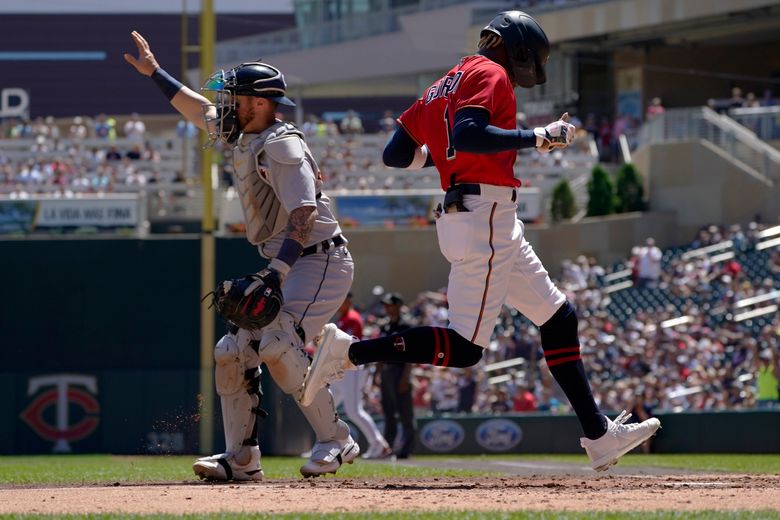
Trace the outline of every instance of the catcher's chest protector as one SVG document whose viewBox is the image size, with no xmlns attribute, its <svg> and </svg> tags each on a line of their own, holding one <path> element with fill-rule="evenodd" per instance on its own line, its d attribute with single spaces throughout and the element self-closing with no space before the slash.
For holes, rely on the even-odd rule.
<svg viewBox="0 0 780 520">
<path fill-rule="evenodd" d="M 290 138 L 292 134 L 301 138 L 303 134 L 290 124 L 279 122 L 259 134 L 243 134 L 233 150 L 234 183 L 238 191 L 245 220 L 247 240 L 254 245 L 258 245 L 270 239 L 285 229 L 288 221 L 288 215 L 282 206 L 269 181 L 269 176 L 274 175 L 272 162 L 265 157 L 264 149 L 267 144 L 282 138 Z M 313 171 L 319 171 L 305 143 L 301 141 L 306 152 L 306 160 L 312 162 Z"/>
</svg>

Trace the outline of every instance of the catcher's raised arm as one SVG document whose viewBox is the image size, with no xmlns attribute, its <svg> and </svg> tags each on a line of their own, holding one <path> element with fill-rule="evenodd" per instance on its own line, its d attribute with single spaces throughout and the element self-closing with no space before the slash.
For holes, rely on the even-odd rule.
<svg viewBox="0 0 780 520">
<path fill-rule="evenodd" d="M 137 48 L 138 54 L 137 58 L 126 52 L 123 58 L 141 74 L 150 77 L 174 107 L 188 120 L 202 130 L 214 131 L 214 128 L 208 128 L 216 118 L 216 108 L 207 98 L 188 88 L 161 68 L 154 55 L 147 40 L 138 31 L 132 31 L 131 36 Z"/>
</svg>

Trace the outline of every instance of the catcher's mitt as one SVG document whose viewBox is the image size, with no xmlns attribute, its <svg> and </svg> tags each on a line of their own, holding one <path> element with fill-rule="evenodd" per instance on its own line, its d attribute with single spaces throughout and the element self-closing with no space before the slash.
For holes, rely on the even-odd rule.
<svg viewBox="0 0 780 520">
<path fill-rule="evenodd" d="M 276 318 L 283 304 L 283 297 L 281 292 L 279 274 L 272 270 L 266 269 L 259 273 L 220 282 L 211 294 L 212 298 L 211 306 L 215 307 L 217 313 L 225 320 L 240 328 L 251 330 L 263 328 Z"/>
</svg>

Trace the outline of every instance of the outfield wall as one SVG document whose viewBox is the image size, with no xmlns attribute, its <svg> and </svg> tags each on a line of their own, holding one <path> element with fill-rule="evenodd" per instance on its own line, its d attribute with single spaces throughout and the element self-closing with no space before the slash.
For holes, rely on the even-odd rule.
<svg viewBox="0 0 780 520">
<path fill-rule="evenodd" d="M 198 453 L 199 399 L 215 400 L 213 390 L 199 396 L 199 242 L 193 237 L 175 239 L 29 239 L 0 241 L 0 262 L 4 293 L 0 308 L 0 453 L 100 452 L 123 453 Z M 780 412 L 747 412 L 741 413 L 676 414 L 662 417 L 665 426 L 657 442 L 661 452 L 780 452 Z M 485 418 L 456 419 L 462 430 L 462 452 L 473 453 L 483 450 L 472 440 L 478 431 L 489 442 L 511 442 L 515 423 L 523 437 L 512 449 L 522 452 L 578 452 L 579 428 L 572 416 L 522 415 L 484 426 Z M 313 438 L 295 404 L 264 376 L 264 407 L 273 415 L 261 423 L 265 453 L 296 455 L 308 449 Z M 217 240 L 217 280 L 262 267 L 254 248 L 241 239 Z M 451 424 L 420 418 L 419 452 L 436 453 L 425 441 L 459 438 Z M 214 435 L 217 450 L 223 449 L 219 406 L 214 406 Z M 418 269 L 412 247 L 397 253 L 411 267 Z M 386 236 L 394 241 L 400 236 L 392 232 Z M 224 332 L 218 325 L 214 340 Z M 745 432 L 750 432 L 749 442 L 744 442 Z"/>
</svg>

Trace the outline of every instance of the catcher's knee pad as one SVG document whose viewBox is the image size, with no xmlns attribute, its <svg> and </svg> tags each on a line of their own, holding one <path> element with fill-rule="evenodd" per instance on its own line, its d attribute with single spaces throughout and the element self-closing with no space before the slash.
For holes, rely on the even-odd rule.
<svg viewBox="0 0 780 520">
<path fill-rule="evenodd" d="M 309 356 L 303 351 L 303 342 L 296 329 L 294 321 L 291 315 L 282 311 L 273 322 L 263 330 L 258 349 L 259 359 L 266 364 L 274 380 L 281 390 L 297 399 L 310 364 Z"/>
<path fill-rule="evenodd" d="M 245 369 L 243 358 L 243 352 L 244 346 L 239 346 L 239 336 L 229 333 L 221 338 L 216 344 L 214 353 L 215 365 L 215 384 L 218 395 L 231 395 L 241 391 L 245 384 L 244 373 Z"/>
</svg>

